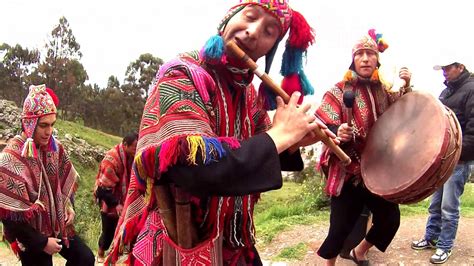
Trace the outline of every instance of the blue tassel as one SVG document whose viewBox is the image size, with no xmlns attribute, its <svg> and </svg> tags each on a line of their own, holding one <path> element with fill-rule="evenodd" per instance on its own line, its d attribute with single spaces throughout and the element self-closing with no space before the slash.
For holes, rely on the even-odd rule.
<svg viewBox="0 0 474 266">
<path fill-rule="evenodd" d="M 287 46 L 283 54 L 283 56 L 281 68 L 280 72 L 282 76 L 288 76 L 289 74 L 298 73 L 302 70 L 302 66 L 303 50 L 294 48 Z"/>
<path fill-rule="evenodd" d="M 49 150 L 53 152 L 57 152 L 58 150 L 57 142 L 55 137 L 53 136 L 55 135 L 51 135 L 49 146 Z"/>
<path fill-rule="evenodd" d="M 206 155 L 206 159 L 204 162 L 206 165 L 214 161 L 214 162 L 223 157 L 226 155 L 225 149 L 223 148 L 222 144 L 219 140 L 215 138 L 203 137 L 204 143 L 205 143 Z"/>
<path fill-rule="evenodd" d="M 261 82 L 259 89 L 259 98 L 262 98 L 264 106 L 264 108 L 268 111 L 275 110 L 276 108 L 276 94 L 269 88 L 262 83 Z"/>
<path fill-rule="evenodd" d="M 303 92 L 303 95 L 313 95 L 314 93 L 314 89 L 312 85 L 310 83 L 308 79 L 303 70 L 301 70 L 299 74 L 301 84 Z"/>
<path fill-rule="evenodd" d="M 207 41 L 202 50 L 202 54 L 206 62 L 210 62 L 210 63 L 219 61 L 222 57 L 224 53 L 224 43 L 223 38 L 219 35 L 214 35 Z"/>
</svg>

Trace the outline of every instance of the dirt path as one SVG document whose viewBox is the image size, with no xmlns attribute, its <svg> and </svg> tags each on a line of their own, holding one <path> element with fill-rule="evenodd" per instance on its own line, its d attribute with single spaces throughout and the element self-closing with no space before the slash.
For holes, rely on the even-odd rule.
<svg viewBox="0 0 474 266">
<path fill-rule="evenodd" d="M 431 265 L 428 260 L 434 251 L 430 250 L 419 251 L 411 250 L 410 245 L 411 241 L 419 238 L 423 236 L 427 216 L 416 216 L 414 217 L 402 218 L 400 228 L 391 244 L 385 253 L 383 253 L 375 249 L 369 252 L 369 260 L 375 265 Z M 271 263 L 267 261 L 265 265 L 323 265 L 323 260 L 315 253 L 326 236 L 328 228 L 328 224 L 321 224 L 319 225 L 297 226 L 288 231 L 282 233 L 271 242 L 266 249 L 259 248 L 262 259 L 268 260 L 277 255 L 285 247 L 293 246 L 303 242 L 308 244 L 309 249 L 303 261 L 280 263 L 275 262 Z M 443 265 L 474 265 L 474 218 L 466 218 L 462 217 L 459 224 L 457 237 L 451 258 Z M 350 261 L 338 257 L 337 265 L 356 265 Z"/>
<path fill-rule="evenodd" d="M 321 258 L 317 256 L 316 251 L 326 236 L 328 228 L 328 224 L 318 224 L 320 225 L 295 226 L 279 235 L 265 248 L 259 248 L 260 254 L 265 261 L 264 265 L 287 265 L 291 266 L 296 265 L 323 265 Z M 369 253 L 369 259 L 375 265 L 385 265 L 390 266 L 401 265 L 431 265 L 428 260 L 433 251 L 415 251 L 410 248 L 410 244 L 412 240 L 417 239 L 423 236 L 426 219 L 426 216 L 413 216 L 415 217 L 402 218 L 400 228 L 395 238 L 386 253 L 382 253 L 375 249 Z M 455 242 L 455 246 L 451 257 L 445 265 L 449 266 L 468 265 L 474 265 L 474 218 L 466 218 L 462 217 L 460 221 L 457 238 Z M 307 243 L 310 248 L 302 261 L 278 262 L 271 262 L 272 257 L 278 255 L 280 251 L 286 247 L 294 246 L 302 242 Z M 6 248 L 3 245 L 0 249 L 0 266 L 12 266 L 21 265 L 13 254 Z M 355 265 L 351 261 L 339 258 L 336 264 L 344 266 L 349 265 Z M 64 265 L 65 263 L 61 257 L 55 257 L 54 261 L 54 265 Z"/>
</svg>

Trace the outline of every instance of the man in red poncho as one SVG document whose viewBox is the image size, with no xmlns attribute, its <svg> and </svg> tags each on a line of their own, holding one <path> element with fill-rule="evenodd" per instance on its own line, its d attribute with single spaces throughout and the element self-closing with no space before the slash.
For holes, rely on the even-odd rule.
<svg viewBox="0 0 474 266">
<path fill-rule="evenodd" d="M 326 265 L 335 265 L 337 257 L 343 247 L 344 242 L 356 223 L 365 204 L 373 215 L 372 226 L 365 237 L 350 253 L 349 257 L 359 265 L 368 265 L 367 252 L 373 246 L 384 252 L 399 229 L 400 215 L 398 204 L 390 202 L 370 192 L 363 184 L 360 169 L 360 159 L 367 140 L 367 136 L 372 129 L 377 119 L 403 94 L 411 90 L 410 84 L 411 74 L 407 68 L 400 68 L 399 77 L 405 81 L 405 86 L 399 91 L 392 91 L 380 78 L 378 69 L 380 65 L 379 55 L 389 46 L 383 41 L 382 34 L 376 34 L 373 29 L 356 42 L 352 49 L 351 63 L 343 79 L 325 93 L 316 114 L 338 137 L 341 141 L 341 148 L 351 156 L 352 161 L 350 165 L 343 167 L 333 153 L 328 150 L 323 151 L 320 162 L 321 166 L 327 169 L 326 193 L 331 197 L 331 204 L 330 225 L 328 235 L 318 251 L 319 255 L 326 260 Z M 348 122 L 349 116 L 346 111 L 343 98 L 344 92 L 352 92 L 355 98 L 352 110 L 353 120 Z"/>
<path fill-rule="evenodd" d="M 58 102 L 56 95 L 44 85 L 30 87 L 28 95 L 24 102 L 22 117 L 22 133 L 10 140 L 7 146 L 0 155 L 0 218 L 4 225 L 6 239 L 10 242 L 13 249 L 18 255 L 23 265 L 52 265 L 52 255 L 58 253 L 68 261 L 68 265 L 94 265 L 94 255 L 76 234 L 73 225 L 75 213 L 73 207 L 74 193 L 77 187 L 77 181 L 78 175 L 63 147 L 52 135 L 54 125 L 56 121 L 56 106 Z"/>
<path fill-rule="evenodd" d="M 118 219 L 122 210 L 129 184 L 132 165 L 136 149 L 138 134 L 134 132 L 125 136 L 120 144 L 107 151 L 99 167 L 99 172 L 96 178 L 96 186 L 94 190 L 94 195 L 99 205 L 102 223 L 102 232 L 99 238 L 98 245 L 98 263 L 103 262 L 105 251 L 109 248 L 113 238 Z"/>
<path fill-rule="evenodd" d="M 302 15 L 290 8 L 287 0 L 246 0 L 231 8 L 218 27 L 218 34 L 211 38 L 201 51 L 184 53 L 161 67 L 157 76 L 157 83 L 149 94 L 142 119 L 133 171 L 129 190 L 114 241 L 114 249 L 106 260 L 114 264 L 126 244 L 132 244 L 129 263 L 137 265 L 222 265 L 260 265 L 261 261 L 255 246 L 256 238 L 253 217 L 254 206 L 261 192 L 280 188 L 282 184 L 281 170 L 302 170 L 303 164 L 298 147 L 319 141 L 312 131 L 321 126 L 315 122 L 315 116 L 307 113 L 309 105 L 296 106 L 301 93 L 293 93 L 287 105 L 277 97 L 277 108 L 272 125 L 261 99 L 272 100 L 268 97 L 258 97 L 252 82 L 254 75 L 243 63 L 223 47 L 226 42 L 234 41 L 253 61 L 265 56 L 267 73 L 279 42 L 289 30 L 289 37 L 283 62 L 286 67 L 290 64 L 296 72 L 286 69 L 284 76 L 292 76 L 300 86 L 310 89 L 301 67 L 305 50 L 314 40 L 314 35 Z M 165 225 L 168 216 L 174 216 L 174 210 L 187 208 L 191 212 L 188 217 L 192 217 L 189 227 L 195 229 L 195 234 L 185 239 L 193 243 L 191 247 L 177 246 L 173 238 L 174 231 Z M 170 209 L 166 207 L 162 198 L 165 187 L 178 191 Z M 290 89 L 301 91 L 295 83 L 291 83 Z M 177 223 L 185 221 L 176 212 Z M 168 261 L 170 254 L 176 257 Z"/>
</svg>

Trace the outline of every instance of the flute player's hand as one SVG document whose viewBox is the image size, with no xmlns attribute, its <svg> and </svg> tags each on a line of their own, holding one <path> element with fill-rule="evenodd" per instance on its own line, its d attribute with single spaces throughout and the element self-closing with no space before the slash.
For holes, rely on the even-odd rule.
<svg viewBox="0 0 474 266">
<path fill-rule="evenodd" d="M 319 126 L 316 122 L 316 117 L 312 114 L 307 113 L 311 107 L 310 104 L 304 104 L 299 107 L 297 103 L 301 93 L 295 91 L 291 96 L 287 105 L 280 96 L 276 98 L 277 104 L 277 108 L 273 120 L 273 125 L 271 129 L 266 132 L 273 140 L 277 149 L 278 153 L 282 152 L 296 144 L 301 140 L 309 133 L 315 130 Z"/>
<path fill-rule="evenodd" d="M 308 146 L 316 143 L 317 142 L 322 141 L 322 138 L 314 131 L 310 131 L 298 142 L 290 148 L 290 152 L 293 152 L 302 147 Z M 321 121 L 317 119 L 316 118 L 315 123 L 317 123 L 319 127 L 328 137 L 332 139 L 335 144 L 338 145 L 340 144 L 340 141 L 333 132 L 329 130 L 327 126 Z"/>
</svg>

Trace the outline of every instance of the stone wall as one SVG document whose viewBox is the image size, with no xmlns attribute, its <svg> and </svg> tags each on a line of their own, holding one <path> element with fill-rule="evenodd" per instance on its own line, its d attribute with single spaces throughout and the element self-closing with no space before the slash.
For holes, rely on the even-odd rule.
<svg viewBox="0 0 474 266">
<path fill-rule="evenodd" d="M 72 156 L 78 160 L 83 164 L 89 166 L 95 166 L 97 162 L 101 161 L 105 153 L 106 149 L 102 147 L 94 146 L 90 145 L 84 140 L 70 134 L 65 133 L 63 134 L 60 133 L 57 137 L 58 139 L 63 145 L 70 156 Z M 5 146 L 7 141 L 13 137 L 21 131 L 20 119 L 21 115 L 21 111 L 14 102 L 0 99 L 0 151 Z"/>
</svg>

